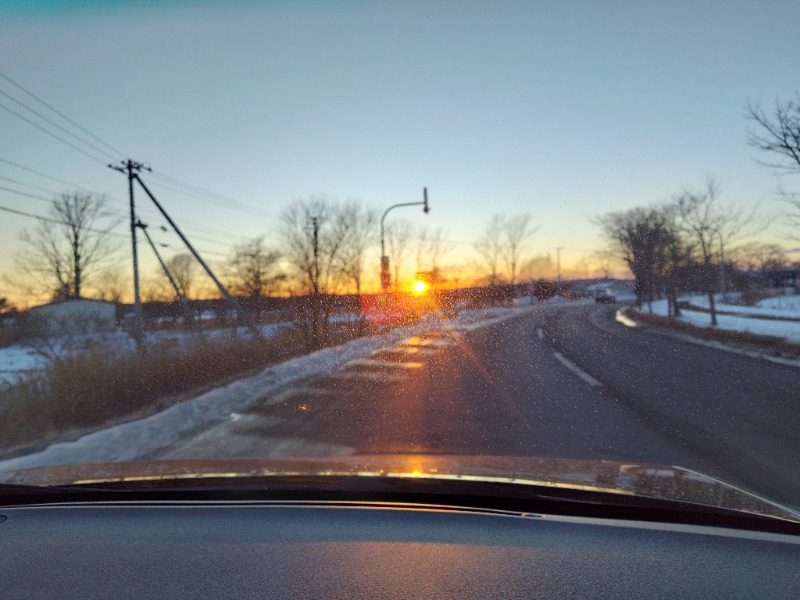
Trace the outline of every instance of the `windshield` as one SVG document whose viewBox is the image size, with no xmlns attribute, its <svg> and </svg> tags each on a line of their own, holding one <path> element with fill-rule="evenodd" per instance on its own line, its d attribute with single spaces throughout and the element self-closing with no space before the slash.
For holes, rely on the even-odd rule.
<svg viewBox="0 0 800 600">
<path fill-rule="evenodd" d="M 586 486 L 645 496 L 679 488 L 681 499 L 725 507 L 721 485 L 794 509 L 800 508 L 800 290 L 800 103 L 795 32 L 800 6 L 766 2 L 713 7 L 695 3 L 365 2 L 176 2 L 5 2 L 0 9 L 0 124 L 5 142 L 0 149 L 0 477 L 43 466 L 36 484 L 139 478 L 251 472 L 256 459 L 263 472 L 292 471 L 418 475 Z"/>
</svg>

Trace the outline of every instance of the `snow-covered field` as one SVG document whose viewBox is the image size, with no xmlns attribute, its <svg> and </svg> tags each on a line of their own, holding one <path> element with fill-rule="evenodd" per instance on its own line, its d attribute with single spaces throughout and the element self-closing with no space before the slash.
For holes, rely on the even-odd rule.
<svg viewBox="0 0 800 600">
<path fill-rule="evenodd" d="M 465 310 L 457 317 L 446 322 L 430 319 L 409 327 L 398 328 L 381 335 L 359 338 L 337 347 L 324 349 L 268 368 L 256 375 L 207 392 L 200 396 L 143 419 L 122 424 L 88 434 L 75 441 L 54 444 L 42 451 L 0 462 L 0 471 L 47 465 L 133 460 L 171 446 L 185 434 L 203 426 L 229 418 L 237 418 L 238 413 L 258 401 L 264 402 L 278 388 L 308 377 L 334 371 L 353 359 L 363 357 L 380 348 L 396 344 L 406 338 L 433 330 L 448 331 L 455 335 L 481 327 L 496 324 L 510 318 L 533 311 L 548 309 L 542 306 Z"/>
<path fill-rule="evenodd" d="M 769 318 L 800 319 L 800 295 L 782 295 L 760 301 L 754 307 L 718 302 L 715 297 L 717 310 L 748 316 L 759 316 Z M 695 296 L 686 299 L 691 305 L 707 309 L 709 308 L 709 301 L 707 296 Z"/>
<path fill-rule="evenodd" d="M 780 337 L 792 342 L 800 342 L 800 321 L 770 320 L 748 316 L 739 310 L 747 307 L 732 305 L 718 305 L 719 310 L 727 310 L 727 306 L 738 311 L 740 315 L 717 315 L 718 329 L 737 331 L 770 336 Z M 681 320 L 699 327 L 710 327 L 710 314 L 702 312 L 683 310 Z M 666 300 L 660 300 L 652 303 L 653 313 L 664 316 L 668 314 Z M 707 297 L 704 305 L 701 297 L 684 298 L 696 306 L 709 306 Z M 755 309 L 759 314 L 764 313 L 766 309 Z M 798 313 L 794 313 L 795 319 Z"/>
<path fill-rule="evenodd" d="M 0 386 L 17 382 L 32 373 L 45 367 L 47 360 L 44 355 L 31 346 L 17 344 L 0 349 Z M 124 331 L 113 332 L 56 339 L 48 350 L 57 353 L 65 353 L 72 349 L 77 349 L 91 345 L 98 345 L 112 352 L 132 351 L 135 347 L 134 339 Z M 185 350 L 196 338 L 193 332 L 166 330 L 145 333 L 148 343 L 169 345 L 177 351 Z M 271 337 L 284 328 L 290 326 L 290 322 L 263 324 L 259 328 L 263 337 Z M 233 335 L 232 328 L 206 330 L 203 334 L 212 339 Z M 237 335 L 248 336 L 249 332 L 244 328 L 240 327 L 235 330 Z"/>
</svg>

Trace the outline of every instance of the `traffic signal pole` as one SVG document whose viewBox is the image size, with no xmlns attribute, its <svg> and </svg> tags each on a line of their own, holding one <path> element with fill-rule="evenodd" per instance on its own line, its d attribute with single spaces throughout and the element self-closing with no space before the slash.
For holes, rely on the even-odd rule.
<svg viewBox="0 0 800 600">
<path fill-rule="evenodd" d="M 384 222 L 387 215 L 390 211 L 396 208 L 422 205 L 425 214 L 429 213 L 429 209 L 427 189 L 426 186 L 423 190 L 423 202 L 402 203 L 396 204 L 389 207 L 385 210 L 381 218 L 380 224 L 381 228 L 381 285 L 384 294 L 387 294 L 391 284 L 391 278 L 389 262 L 389 258 L 386 254 L 385 249 L 385 229 Z"/>
</svg>

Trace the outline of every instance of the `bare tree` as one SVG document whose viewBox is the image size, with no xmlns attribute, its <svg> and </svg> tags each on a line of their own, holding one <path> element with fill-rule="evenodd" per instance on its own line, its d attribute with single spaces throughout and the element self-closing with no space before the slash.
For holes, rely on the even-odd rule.
<svg viewBox="0 0 800 600">
<path fill-rule="evenodd" d="M 748 109 L 748 116 L 757 126 L 756 131 L 749 131 L 748 142 L 751 146 L 777 157 L 780 161 L 762 163 L 767 166 L 787 173 L 800 173 L 800 93 L 795 99 L 784 102 L 776 100 L 772 115 L 768 115 L 758 104 L 749 104 Z M 786 217 L 793 229 L 792 238 L 800 239 L 796 231 L 800 229 L 800 195 L 782 190 L 777 193 L 787 206 Z"/>
<path fill-rule="evenodd" d="M 501 246 L 501 252 L 507 269 L 510 274 L 510 282 L 514 284 L 516 279 L 517 270 L 525 244 L 536 231 L 539 228 L 532 228 L 530 224 L 531 215 L 527 213 L 506 218 L 505 221 Z"/>
<path fill-rule="evenodd" d="M 277 250 L 266 248 L 264 240 L 264 236 L 247 239 L 234 247 L 233 254 L 227 265 L 232 290 L 250 299 L 257 299 L 273 293 L 277 290 L 279 282 L 286 278 L 280 270 L 279 263 L 281 255 Z"/>
<path fill-rule="evenodd" d="M 427 237 L 427 244 L 425 250 L 425 254 L 431 271 L 438 271 L 439 264 L 440 260 L 448 254 L 452 247 L 447 237 L 447 232 L 444 228 L 439 227 L 429 233 Z"/>
<path fill-rule="evenodd" d="M 717 325 L 715 293 L 719 287 L 725 290 L 725 251 L 745 233 L 750 233 L 763 226 L 762 222 L 755 218 L 755 209 L 747 214 L 733 204 L 723 204 L 720 200 L 720 184 L 713 179 L 708 179 L 703 188 L 696 191 L 684 190 L 675 200 L 675 205 L 679 227 L 690 237 L 704 267 L 702 278 L 705 290 L 708 296 L 712 327 Z M 720 275 L 715 275 L 711 267 L 716 259 Z"/>
<path fill-rule="evenodd" d="M 351 280 L 355 286 L 356 296 L 360 298 L 365 255 L 368 248 L 376 242 L 376 230 L 378 223 L 378 212 L 373 208 L 365 207 L 361 201 L 351 200 L 338 206 L 337 210 L 340 214 L 339 219 L 342 224 L 347 224 L 346 237 L 337 258 L 341 270 L 345 277 Z"/>
<path fill-rule="evenodd" d="M 385 237 L 388 246 L 389 252 L 394 268 L 395 275 L 394 280 L 394 290 L 398 292 L 400 285 L 400 274 L 405 256 L 409 248 L 409 244 L 413 234 L 413 226 L 411 222 L 405 219 L 396 219 L 386 226 Z"/>
<path fill-rule="evenodd" d="M 674 223 L 673 213 L 661 207 L 639 207 L 627 211 L 610 213 L 598 218 L 593 221 L 599 225 L 608 244 L 608 251 L 613 253 L 625 262 L 635 278 L 635 289 L 638 305 L 647 302 L 652 312 L 651 303 L 665 284 L 673 264 L 671 259 L 681 241 Z"/>
<path fill-rule="evenodd" d="M 290 276 L 303 294 L 308 297 L 299 306 L 299 314 L 296 320 L 302 331 L 309 349 L 319 348 L 328 341 L 328 326 L 333 304 L 333 295 L 343 282 L 344 276 L 340 268 L 340 254 L 347 239 L 350 226 L 336 202 L 323 197 L 313 197 L 307 200 L 298 200 L 282 212 L 278 233 L 282 241 L 282 252 L 291 270 Z"/>
<path fill-rule="evenodd" d="M 527 279 L 541 279 L 549 277 L 554 277 L 555 269 L 551 256 L 548 253 L 547 255 L 534 257 L 526 262 L 522 268 L 521 271 Z"/>
<path fill-rule="evenodd" d="M 475 244 L 475 248 L 485 268 L 489 271 L 491 285 L 495 285 L 498 280 L 500 262 L 503 252 L 503 238 L 506 227 L 506 222 L 504 217 L 498 214 L 494 214 L 486 226 L 483 233 Z"/>
<path fill-rule="evenodd" d="M 96 296 L 102 300 L 119 303 L 129 290 L 128 285 L 128 280 L 120 268 L 112 267 L 104 270 L 97 275 L 94 287 L 96 290 Z"/>
<path fill-rule="evenodd" d="M 785 171 L 795 173 L 800 172 L 800 93 L 795 99 L 784 102 L 776 101 L 772 115 L 767 115 L 758 104 L 749 104 L 748 109 L 748 116 L 757 126 L 756 131 L 750 131 L 748 141 L 750 145 L 763 151 L 778 155 L 780 162 L 764 163 L 768 166 Z"/>
<path fill-rule="evenodd" d="M 113 247 L 109 242 L 109 233 L 114 224 L 109 221 L 105 207 L 106 201 L 103 196 L 81 192 L 63 194 L 52 202 L 48 216 L 38 219 L 38 225 L 32 230 L 23 231 L 20 238 L 24 248 L 14 256 L 15 266 L 26 275 L 18 279 L 20 287 L 29 294 L 38 295 L 46 294 L 55 299 L 80 298 L 84 296 L 86 283 L 102 264 L 113 252 Z"/>
<path fill-rule="evenodd" d="M 612 266 L 612 261 L 614 257 L 608 250 L 601 250 L 594 253 L 594 257 L 597 262 L 598 271 L 603 279 L 609 279 L 610 277 Z"/>
<path fill-rule="evenodd" d="M 172 275 L 176 285 L 183 298 L 190 299 L 197 283 L 198 264 L 192 255 L 188 253 L 179 253 L 170 258 L 166 263 L 168 268 Z"/>
<path fill-rule="evenodd" d="M 429 228 L 423 225 L 418 228 L 416 236 L 416 244 L 415 248 L 416 254 L 416 270 L 420 272 L 423 268 L 424 260 L 427 251 L 430 233 Z"/>
<path fill-rule="evenodd" d="M 780 246 L 774 244 L 758 242 L 750 242 L 740 246 L 735 253 L 734 260 L 738 263 L 740 267 L 753 272 L 762 272 L 768 269 L 771 265 L 778 264 L 784 260 Z"/>
</svg>

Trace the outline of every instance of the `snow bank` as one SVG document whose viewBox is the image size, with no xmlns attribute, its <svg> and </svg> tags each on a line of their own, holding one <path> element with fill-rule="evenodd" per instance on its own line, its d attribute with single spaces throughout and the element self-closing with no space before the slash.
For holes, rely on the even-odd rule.
<svg viewBox="0 0 800 600">
<path fill-rule="evenodd" d="M 784 295 L 762 300 L 757 303 L 757 307 L 761 309 L 768 309 L 772 315 L 772 311 L 778 311 L 800 317 L 800 295 Z"/>
<path fill-rule="evenodd" d="M 761 319 L 744 316 L 717 315 L 717 329 L 736 331 L 762 335 L 780 337 L 792 342 L 800 342 L 800 322 Z M 681 321 L 700 327 L 710 327 L 710 314 L 691 310 L 681 310 Z M 668 316 L 667 304 L 666 300 L 652 302 L 653 314 Z M 646 304 L 642 312 L 647 312 Z"/>
<path fill-rule="evenodd" d="M 760 316 L 770 318 L 800 319 L 800 296 L 781 296 L 762 300 L 754 307 L 731 304 L 715 301 L 716 308 L 720 311 L 735 313 L 738 315 L 753 316 Z M 707 309 L 709 308 L 710 304 L 707 296 L 694 296 L 686 299 L 691 305 Z"/>
</svg>

